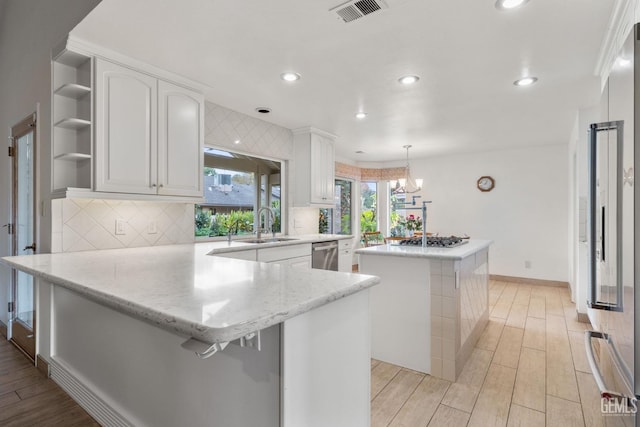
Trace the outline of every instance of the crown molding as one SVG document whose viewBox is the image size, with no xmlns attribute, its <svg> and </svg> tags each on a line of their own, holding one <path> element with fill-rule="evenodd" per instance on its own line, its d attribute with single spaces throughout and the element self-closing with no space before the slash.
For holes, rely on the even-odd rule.
<svg viewBox="0 0 640 427">
<path fill-rule="evenodd" d="M 616 0 L 613 7 L 606 33 L 601 45 L 594 72 L 595 75 L 600 77 L 601 81 L 601 89 L 605 86 L 609 75 L 618 55 L 627 37 L 632 30 L 634 25 L 640 18 L 640 0 Z"/>
</svg>

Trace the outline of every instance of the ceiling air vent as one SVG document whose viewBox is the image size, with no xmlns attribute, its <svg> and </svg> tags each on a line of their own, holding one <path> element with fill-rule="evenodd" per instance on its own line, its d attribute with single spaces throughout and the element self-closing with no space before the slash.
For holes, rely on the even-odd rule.
<svg viewBox="0 0 640 427">
<path fill-rule="evenodd" d="M 359 0 L 353 1 L 353 0 L 330 9 L 330 12 L 335 12 L 342 21 L 346 23 L 353 21 L 380 10 L 389 8 L 383 0 Z"/>
</svg>

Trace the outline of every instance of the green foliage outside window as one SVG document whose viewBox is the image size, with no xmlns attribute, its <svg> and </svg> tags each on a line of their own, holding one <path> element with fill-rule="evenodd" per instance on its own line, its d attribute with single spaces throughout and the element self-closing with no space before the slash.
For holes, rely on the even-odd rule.
<svg viewBox="0 0 640 427">
<path fill-rule="evenodd" d="M 196 214 L 196 236 L 207 236 L 211 237 L 220 236 L 226 236 L 231 228 L 231 234 L 251 234 L 253 231 L 254 211 L 232 211 L 228 214 L 224 214 L 220 213 L 212 216 L 207 210 Z"/>
</svg>

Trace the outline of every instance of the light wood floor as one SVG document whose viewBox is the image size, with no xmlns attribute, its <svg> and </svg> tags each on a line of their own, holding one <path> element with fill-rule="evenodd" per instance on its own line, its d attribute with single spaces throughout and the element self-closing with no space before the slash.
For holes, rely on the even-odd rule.
<svg viewBox="0 0 640 427">
<path fill-rule="evenodd" d="M 0 336 L 0 425 L 4 427 L 15 426 L 65 426 L 99 426 L 96 422 L 61 389 L 51 380 L 45 377 L 27 358 L 2 336 Z"/>
<path fill-rule="evenodd" d="M 570 302 L 569 289 L 490 281 L 490 321 L 457 381 L 453 383 L 372 359 L 371 396 L 371 426 L 415 427 L 434 426 L 462 427 L 467 426 L 546 426 L 550 427 L 581 426 L 603 426 L 599 394 L 585 357 L 583 333 L 589 325 L 577 322 L 574 304 Z"/>
</svg>

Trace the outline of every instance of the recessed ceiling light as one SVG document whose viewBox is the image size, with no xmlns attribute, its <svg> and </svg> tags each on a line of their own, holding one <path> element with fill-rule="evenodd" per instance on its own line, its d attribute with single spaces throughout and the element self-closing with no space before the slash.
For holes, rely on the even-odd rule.
<svg viewBox="0 0 640 427">
<path fill-rule="evenodd" d="M 511 10 L 519 7 L 524 5 L 524 4 L 528 2 L 528 0 L 497 0 L 495 7 L 500 10 Z"/>
<path fill-rule="evenodd" d="M 407 75 L 398 79 L 399 82 L 404 85 L 408 85 L 416 83 L 419 79 L 419 77 L 415 75 Z"/>
<path fill-rule="evenodd" d="M 518 80 L 514 81 L 513 85 L 520 86 L 528 86 L 533 84 L 539 80 L 535 77 L 525 77 Z"/>
<path fill-rule="evenodd" d="M 299 80 L 301 76 L 300 75 L 300 74 L 292 72 L 286 72 L 281 74 L 281 79 L 288 82 L 293 82 Z"/>
<path fill-rule="evenodd" d="M 357 112 L 359 113 L 355 113 L 357 114 L 355 115 L 357 119 L 364 119 L 367 115 L 367 113 L 363 112 Z"/>
<path fill-rule="evenodd" d="M 263 114 L 267 114 L 271 112 L 271 109 L 267 107 L 258 107 L 254 110 L 257 111 L 259 113 Z"/>
<path fill-rule="evenodd" d="M 239 145 L 241 141 L 238 139 L 237 139 L 233 141 L 235 145 L 236 144 L 237 145 L 238 143 Z"/>
</svg>

